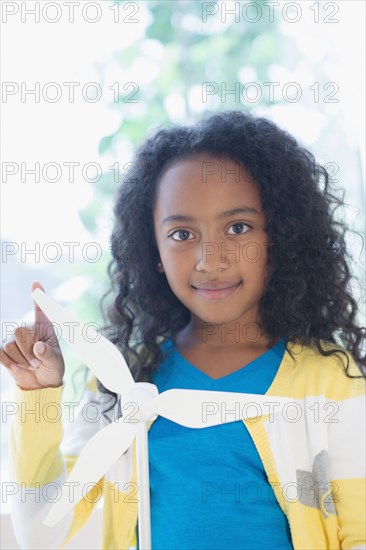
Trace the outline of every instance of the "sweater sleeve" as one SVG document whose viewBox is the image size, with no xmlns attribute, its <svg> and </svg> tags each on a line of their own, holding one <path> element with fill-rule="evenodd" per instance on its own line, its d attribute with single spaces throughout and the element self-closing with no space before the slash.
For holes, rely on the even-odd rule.
<svg viewBox="0 0 366 550">
<path fill-rule="evenodd" d="M 365 392 L 366 383 L 364 378 L 350 378 L 341 370 L 334 381 L 334 390 L 337 394 L 337 405 L 338 409 L 328 427 L 331 490 L 338 519 L 339 529 L 338 535 L 342 549 L 366 548 L 366 493 L 365 466 L 366 462 L 365 449 L 366 419 Z M 350 356 L 351 361 L 349 371 L 352 376 L 360 375 L 360 370 Z"/>
<path fill-rule="evenodd" d="M 57 549 L 65 546 L 86 522 L 103 493 L 104 477 L 86 489 L 83 498 L 74 506 L 73 510 L 52 528 L 43 525 L 43 521 L 52 505 L 61 495 L 62 486 L 72 469 L 84 445 L 101 427 L 101 408 L 97 406 L 96 393 L 88 387 L 80 403 L 72 404 L 74 412 L 64 431 L 61 408 L 64 385 L 56 388 L 46 388 L 38 390 L 22 390 L 16 385 L 15 398 L 18 413 L 14 416 L 11 428 L 10 457 L 10 473 L 18 489 L 12 500 L 12 522 L 15 535 L 21 548 L 34 549 Z M 73 498 L 72 487 L 67 487 L 70 499 Z M 98 416 L 91 411 L 99 410 Z"/>
</svg>

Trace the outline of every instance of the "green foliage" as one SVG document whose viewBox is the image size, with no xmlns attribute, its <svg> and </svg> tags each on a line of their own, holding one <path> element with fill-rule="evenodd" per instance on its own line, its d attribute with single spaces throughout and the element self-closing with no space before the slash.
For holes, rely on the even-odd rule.
<svg viewBox="0 0 366 550">
<path fill-rule="evenodd" d="M 121 98 L 119 102 L 111 106 L 120 112 L 121 123 L 114 135 L 109 135 L 102 138 L 99 148 L 100 153 L 108 152 L 112 144 L 118 142 L 118 136 L 127 137 L 133 145 L 137 145 L 150 129 L 158 124 L 164 124 L 172 118 L 166 107 L 166 101 L 175 94 L 179 94 L 182 112 L 176 115 L 173 122 L 189 122 L 195 120 L 202 110 L 209 111 L 207 103 L 198 97 L 195 101 L 202 104 L 195 106 L 191 96 L 193 89 L 198 94 L 205 82 L 219 84 L 226 83 L 228 89 L 233 89 L 238 82 L 241 87 L 246 84 L 241 76 L 241 68 L 254 68 L 261 81 L 272 81 L 267 71 L 272 63 L 280 62 L 281 52 L 278 45 L 278 28 L 276 22 L 270 22 L 269 17 L 263 17 L 254 24 L 244 20 L 235 21 L 235 17 L 228 16 L 227 25 L 221 25 L 217 31 L 213 31 L 211 17 L 205 23 L 202 19 L 203 2 L 192 0 L 183 1 L 152 1 L 139 3 L 140 9 L 148 10 L 151 17 L 144 36 L 136 40 L 131 46 L 120 51 L 116 58 L 122 70 L 127 74 L 132 65 L 137 61 L 148 66 L 152 62 L 158 65 L 158 74 L 147 83 L 139 84 L 138 96 L 139 110 Z M 221 109 L 245 108 L 249 110 L 262 104 L 268 104 L 268 96 L 264 93 L 261 102 L 243 104 L 242 98 L 238 99 L 234 94 L 228 94 L 223 98 L 218 94 Z M 293 39 L 287 37 L 280 37 L 288 50 L 294 49 Z M 160 45 L 161 59 L 153 58 Z M 263 13 L 268 13 L 263 5 Z"/>
</svg>

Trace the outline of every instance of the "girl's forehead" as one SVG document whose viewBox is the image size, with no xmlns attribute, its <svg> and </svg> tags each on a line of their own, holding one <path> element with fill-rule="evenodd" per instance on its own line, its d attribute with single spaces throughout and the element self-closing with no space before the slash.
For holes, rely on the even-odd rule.
<svg viewBox="0 0 366 550">
<path fill-rule="evenodd" d="M 170 162 L 163 170 L 159 178 L 160 181 L 168 172 L 177 172 L 188 171 L 201 172 L 204 178 L 218 174 L 224 176 L 226 171 L 228 175 L 233 172 L 233 168 L 239 175 L 240 171 L 245 177 L 250 178 L 250 175 L 243 163 L 239 162 L 228 156 L 222 154 L 218 155 L 211 153 L 202 152 L 173 161 Z"/>
<path fill-rule="evenodd" d="M 201 154 L 180 160 L 170 166 L 162 175 L 159 181 L 154 209 L 155 215 L 162 217 L 199 210 L 203 214 L 210 215 L 240 207 L 248 207 L 260 213 L 262 209 L 261 197 L 258 184 L 250 177 L 240 164 L 229 158 Z"/>
</svg>

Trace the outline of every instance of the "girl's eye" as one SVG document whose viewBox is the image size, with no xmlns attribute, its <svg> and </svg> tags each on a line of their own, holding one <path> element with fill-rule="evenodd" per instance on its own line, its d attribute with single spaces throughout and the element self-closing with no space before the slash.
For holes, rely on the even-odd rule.
<svg viewBox="0 0 366 550">
<path fill-rule="evenodd" d="M 168 237 L 172 237 L 177 234 L 180 235 L 186 235 L 191 233 L 187 230 L 176 230 Z M 178 238 L 180 239 L 173 238 L 173 240 L 182 241 L 187 240 L 189 239 L 184 237 L 182 238 Z"/>
<path fill-rule="evenodd" d="M 239 231 L 234 231 L 235 234 L 243 234 L 244 232 L 245 231 L 240 231 L 241 226 L 242 227 L 246 227 L 251 228 L 249 225 L 242 222 L 239 222 L 232 225 L 231 228 L 238 228 L 239 226 Z"/>
<path fill-rule="evenodd" d="M 184 241 L 189 240 L 187 235 L 191 234 L 191 232 L 187 230 L 176 230 L 168 237 L 173 237 L 173 241 L 174 240 L 179 241 Z M 239 222 L 232 225 L 231 228 L 239 228 L 239 230 L 234 230 L 234 234 L 244 234 L 244 231 L 240 230 L 245 227 L 250 228 L 252 227 L 247 224 L 242 222 Z M 172 236 L 179 235 L 179 239 Z"/>
</svg>

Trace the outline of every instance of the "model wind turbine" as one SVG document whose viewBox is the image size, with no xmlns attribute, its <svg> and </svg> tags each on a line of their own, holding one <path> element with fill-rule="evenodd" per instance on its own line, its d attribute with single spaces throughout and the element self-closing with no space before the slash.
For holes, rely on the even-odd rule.
<svg viewBox="0 0 366 550">
<path fill-rule="evenodd" d="M 133 419 L 129 414 L 127 420 L 122 416 L 93 436 L 82 449 L 78 459 L 65 483 L 76 482 L 73 502 L 68 501 L 68 492 L 63 491 L 60 500 L 53 504 L 43 523 L 52 528 L 83 498 L 82 490 L 86 483 L 99 480 L 131 445 L 136 437 L 137 481 L 142 493 L 138 501 L 139 549 L 151 550 L 150 505 L 150 490 L 148 460 L 148 422 L 155 419 L 159 415 L 188 428 L 204 428 L 258 416 L 258 406 L 263 414 L 270 414 L 274 404 L 278 407 L 277 411 L 282 411 L 283 406 L 292 401 L 284 397 L 264 395 L 214 391 L 178 389 L 168 390 L 159 394 L 157 386 L 146 382 L 135 382 L 124 358 L 116 346 L 105 337 L 88 327 L 94 341 L 86 341 L 83 335 L 83 324 L 68 310 L 61 306 L 38 288 L 31 294 L 34 300 L 44 312 L 51 322 L 67 329 L 62 331 L 62 335 L 83 361 L 106 388 L 122 396 L 121 405 L 133 403 L 137 409 Z M 204 415 L 207 404 L 223 404 L 230 409 L 229 418 L 221 413 L 220 407 Z M 68 329 L 73 322 L 74 333 L 71 337 Z M 250 405 L 255 405 L 255 412 L 249 413 Z"/>
</svg>

